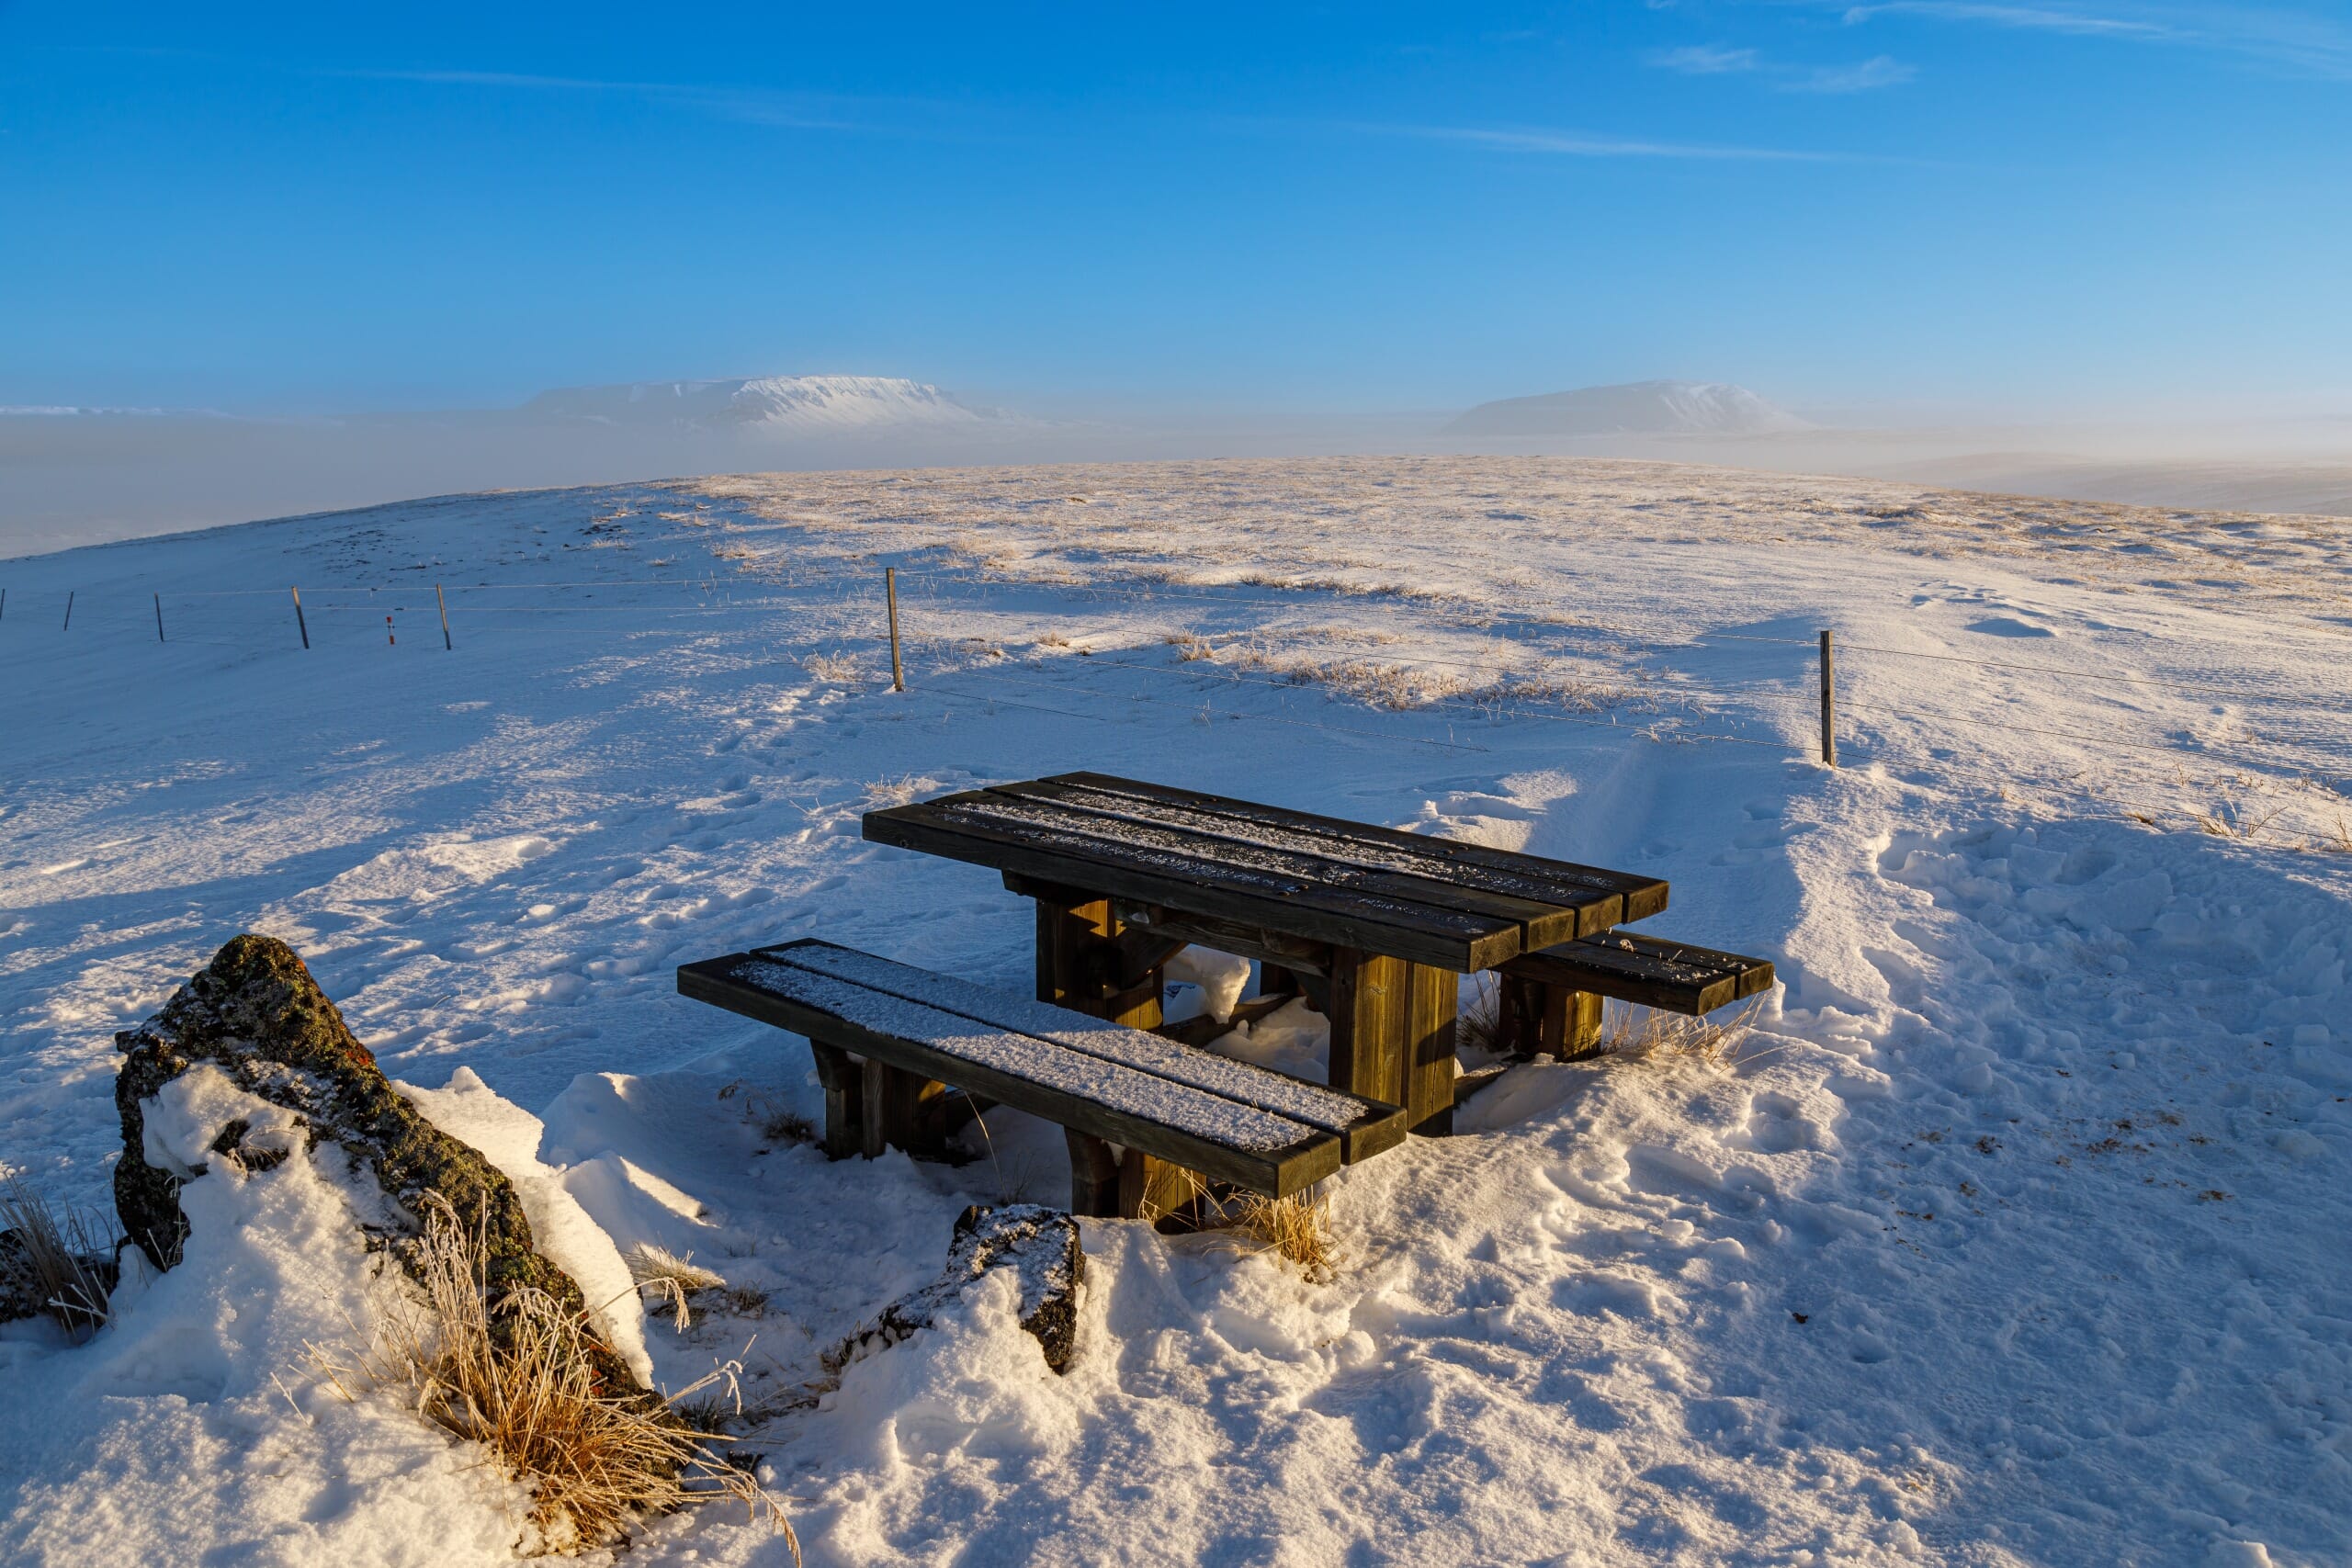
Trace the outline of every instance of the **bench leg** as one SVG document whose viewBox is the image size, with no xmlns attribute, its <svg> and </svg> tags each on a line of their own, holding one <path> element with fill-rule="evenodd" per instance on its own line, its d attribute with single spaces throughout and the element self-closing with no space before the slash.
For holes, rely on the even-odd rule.
<svg viewBox="0 0 2352 1568">
<path fill-rule="evenodd" d="M 1091 1217 L 1156 1219 L 1182 1208 L 1207 1189 L 1200 1177 L 1189 1169 L 1132 1149 L 1117 1150 L 1104 1139 L 1065 1128 L 1072 1171 L 1071 1213 Z"/>
<path fill-rule="evenodd" d="M 1036 935 L 1036 993 L 1039 999 L 1145 1031 L 1160 1027 L 1162 976 L 1159 963 L 1138 964 L 1137 952 L 1155 952 L 1168 944 L 1148 940 L 1150 933 L 1138 930 L 1131 941 L 1124 924 L 1113 914 L 1108 898 L 1061 904 L 1039 896 L 1035 900 Z"/>
<path fill-rule="evenodd" d="M 863 1123 L 861 1129 L 861 1151 L 868 1158 L 878 1157 L 887 1148 L 893 1147 L 920 1157 L 933 1152 L 924 1143 L 925 1102 L 939 1098 L 944 1087 L 916 1074 L 869 1058 L 862 1064 Z"/>
<path fill-rule="evenodd" d="M 844 1050 L 811 1040 L 811 1047 L 825 1098 L 824 1151 L 830 1159 L 841 1159 L 864 1152 L 864 1077 L 859 1065 Z"/>
<path fill-rule="evenodd" d="M 1598 1055 L 1602 1043 L 1603 997 L 1596 992 L 1572 991 L 1553 987 L 1559 994 L 1556 1008 L 1548 1013 L 1544 1044 L 1561 1061 L 1576 1060 Z"/>
<path fill-rule="evenodd" d="M 1123 1163 L 1104 1139 L 1065 1128 L 1072 1171 L 1071 1213 L 1090 1217 L 1120 1217 Z"/>
<path fill-rule="evenodd" d="M 1459 979 L 1451 972 L 1386 956 L 1352 952 L 1335 952 L 1325 1010 L 1330 1027 L 1329 1080 L 1334 1087 L 1407 1109 L 1408 1127 L 1434 1135 L 1450 1132 Z"/>
</svg>

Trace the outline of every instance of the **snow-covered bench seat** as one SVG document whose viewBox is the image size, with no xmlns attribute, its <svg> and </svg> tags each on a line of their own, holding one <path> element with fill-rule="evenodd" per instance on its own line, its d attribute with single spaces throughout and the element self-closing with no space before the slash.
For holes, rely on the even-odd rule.
<svg viewBox="0 0 2352 1568">
<path fill-rule="evenodd" d="M 1598 1046 L 1601 998 L 1612 998 L 1680 1014 L 1702 1015 L 1769 988 L 1776 977 L 1770 961 L 1616 930 L 1521 955 L 1498 966 L 1502 988 L 1498 1023 L 1498 1043 L 1512 1051 L 1550 1053 L 1566 1059 Z"/>
<path fill-rule="evenodd" d="M 921 1154 L 934 1148 L 942 1118 L 931 1113 L 946 1090 L 1034 1114 L 1063 1126 L 1071 1143 L 1074 1213 L 1135 1215 L 1155 1182 L 1154 1162 L 1269 1196 L 1286 1196 L 1405 1138 L 1403 1110 L 1070 1010 L 812 939 L 685 964 L 677 971 L 680 993 L 808 1037 L 826 1094 L 828 1154 L 876 1156 L 888 1145 Z"/>
</svg>

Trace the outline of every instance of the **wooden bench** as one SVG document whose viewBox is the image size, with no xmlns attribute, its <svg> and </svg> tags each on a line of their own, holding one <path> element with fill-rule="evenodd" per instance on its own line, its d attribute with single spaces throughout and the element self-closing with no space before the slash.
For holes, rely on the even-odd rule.
<svg viewBox="0 0 2352 1568">
<path fill-rule="evenodd" d="M 977 1110 L 998 1104 L 1036 1115 L 1064 1127 L 1071 1153 L 1073 1213 L 1129 1217 L 1174 1207 L 1204 1179 L 1277 1197 L 1298 1192 L 1349 1164 L 1399 1144 L 1407 1134 L 1402 1108 L 1301 1080 L 1048 1003 L 1012 995 L 812 939 L 685 964 L 677 971 L 680 993 L 808 1037 L 826 1097 L 825 1146 L 830 1156 L 935 1153 L 947 1120 L 940 1101 L 956 1092 Z"/>
<path fill-rule="evenodd" d="M 1684 1015 L 1702 1015 L 1769 988 L 1776 976 L 1769 961 L 1618 930 L 1521 955 L 1497 966 L 1501 987 L 1497 1024 L 1498 1043 L 1510 1052 L 1548 1053 L 1565 1060 L 1591 1053 L 1600 1045 L 1601 1000 L 1609 997 Z"/>
</svg>

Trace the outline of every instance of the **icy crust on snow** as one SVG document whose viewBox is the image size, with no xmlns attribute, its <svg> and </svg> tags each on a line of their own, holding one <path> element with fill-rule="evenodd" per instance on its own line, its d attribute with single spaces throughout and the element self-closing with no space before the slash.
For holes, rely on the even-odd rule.
<svg viewBox="0 0 2352 1568">
<path fill-rule="evenodd" d="M 1320 1129 L 1105 1059 L 1001 1030 L 975 1032 L 972 1019 L 778 962 L 757 960 L 735 967 L 736 978 L 882 1033 L 922 1043 L 948 1055 L 1070 1093 L 1148 1121 L 1238 1149 L 1266 1152 L 1286 1148 L 1316 1136 Z"/>
<path fill-rule="evenodd" d="M 1052 1042 L 1124 1067 L 1129 1067 L 1327 1131 L 1345 1130 L 1363 1116 L 1365 1103 L 1351 1096 L 1204 1052 L 1149 1032 L 1112 1025 L 1079 1012 L 852 950 L 820 944 L 761 952 L 762 960 L 829 976 L 937 1010 Z"/>
</svg>

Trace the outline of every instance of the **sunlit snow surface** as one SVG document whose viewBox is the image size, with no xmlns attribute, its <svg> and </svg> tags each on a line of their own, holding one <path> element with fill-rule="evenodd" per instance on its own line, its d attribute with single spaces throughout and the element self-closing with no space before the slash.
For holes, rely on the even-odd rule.
<svg viewBox="0 0 2352 1568">
<path fill-rule="evenodd" d="M 0 1159 L 64 1199 L 103 1202 L 115 1141 L 112 1040 L 239 929 L 292 941 L 391 1073 L 433 1113 L 512 1165 L 586 1275 L 652 1241 L 769 1300 L 640 1332 L 670 1387 L 740 1355 L 772 1414 L 754 1429 L 813 1562 L 2337 1563 L 2352 1557 L 2351 853 L 2339 852 L 2352 570 L 2339 521 L 2195 515 L 1634 464 L 1437 459 L 792 476 L 439 500 L 0 564 Z M 857 1364 L 820 1406 L 787 1408 L 826 1345 L 936 1269 L 965 1202 L 1067 1191 L 1059 1136 L 1000 1111 L 974 1164 L 829 1163 L 761 1126 L 820 1106 L 801 1043 L 674 995 L 677 963 L 811 934 L 1018 991 L 1029 985 L 1031 911 L 985 872 L 863 842 L 859 813 L 918 795 L 1079 768 L 1121 773 L 1667 876 L 1663 933 L 1770 956 L 1784 981 L 1734 1053 L 1519 1067 L 1467 1104 L 1458 1138 L 1415 1141 L 1333 1181 L 1343 1268 L 1321 1287 L 1226 1245 L 1093 1221 L 1079 1362 L 1055 1379 L 997 1293 L 954 1324 Z M 330 1245 L 349 1199 L 322 1167 L 192 1183 L 192 1258 L 80 1349 L 23 1326 L 0 1335 L 0 1556 L 11 1562 L 481 1562 L 515 1538 L 509 1495 L 386 1399 L 354 1409 L 300 1383 L 299 1344 L 372 1310 L 365 1258 Z M 659 1522 L 631 1562 L 782 1562 L 783 1544 L 734 1510 Z M 1843 771 L 1812 761 L 1815 628 L 1842 637 Z M 889 693 L 878 577 L 899 565 L 910 690 Z M 1312 1060 L 1313 1031 L 1291 1018 L 1231 1048 L 1262 1061 Z"/>
</svg>

